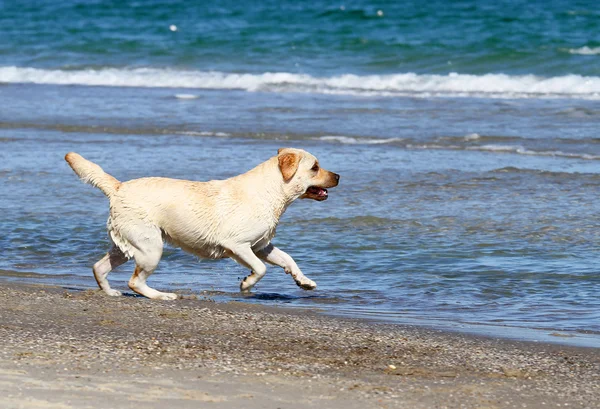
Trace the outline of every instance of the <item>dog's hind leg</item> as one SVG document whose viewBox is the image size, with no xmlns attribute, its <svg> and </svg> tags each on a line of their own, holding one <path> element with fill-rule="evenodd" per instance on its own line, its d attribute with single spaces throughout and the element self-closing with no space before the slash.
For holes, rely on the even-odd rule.
<svg viewBox="0 0 600 409">
<path fill-rule="evenodd" d="M 240 264 L 250 269 L 251 270 L 251 274 L 243 279 L 240 285 L 241 292 L 247 292 L 266 274 L 266 267 L 264 264 L 256 255 L 249 246 L 242 246 L 230 249 L 230 257 Z"/>
<path fill-rule="evenodd" d="M 111 296 L 118 296 L 122 295 L 120 291 L 111 288 L 109 283 L 107 277 L 111 270 L 125 263 L 129 259 L 115 246 L 100 260 L 93 266 L 93 270 L 94 276 L 100 288 L 107 294 Z"/>
<path fill-rule="evenodd" d="M 178 298 L 177 294 L 173 293 L 167 293 L 158 291 L 150 287 L 146 283 L 147 279 L 155 270 L 161 258 L 163 245 L 162 240 L 160 242 L 156 242 L 150 247 L 146 245 L 144 250 L 136 249 L 134 256 L 136 262 L 136 266 L 133 274 L 128 283 L 130 289 L 137 293 L 152 299 L 165 300 L 174 300 Z"/>
<path fill-rule="evenodd" d="M 129 282 L 129 287 L 137 293 L 147 297 L 151 299 L 164 300 L 174 300 L 178 298 L 178 295 L 174 293 L 161 292 L 150 287 L 146 283 L 147 278 L 153 273 L 153 269 L 149 269 L 146 267 L 141 267 L 138 265 L 136 265 L 134 272 Z"/>
<path fill-rule="evenodd" d="M 298 286 L 306 290 L 311 290 L 316 288 L 317 286 L 315 282 L 304 275 L 291 256 L 274 246 L 271 243 L 264 248 L 256 253 L 259 258 L 271 264 L 282 267 L 286 273 L 291 275 Z"/>
</svg>

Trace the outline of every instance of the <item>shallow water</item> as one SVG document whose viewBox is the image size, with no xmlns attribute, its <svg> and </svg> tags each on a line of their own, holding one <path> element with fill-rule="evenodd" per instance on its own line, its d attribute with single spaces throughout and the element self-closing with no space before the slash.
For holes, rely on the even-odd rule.
<svg viewBox="0 0 600 409">
<path fill-rule="evenodd" d="M 539 112 L 596 109 L 586 101 L 508 101 L 449 99 L 443 101 L 402 98 L 389 100 L 297 95 L 286 105 L 287 96 L 226 91 L 201 91 L 193 101 L 174 98 L 174 90 L 10 85 L 1 90 L 13 102 L 10 121 L 1 122 L 0 202 L 4 213 L 0 243 L 6 255 L 0 261 L 0 269 L 56 275 L 56 283 L 94 287 L 90 267 L 109 247 L 104 225 L 108 210 L 106 198 L 98 191 L 80 183 L 62 158 L 71 149 L 91 158 L 121 180 L 150 175 L 201 180 L 225 178 L 245 171 L 276 153 L 280 146 L 295 146 L 309 150 L 320 158 L 322 165 L 343 175 L 339 187 L 331 190 L 328 202 L 298 201 L 286 212 L 274 243 L 294 256 L 305 273 L 319 284 L 317 292 L 303 292 L 280 270 L 272 267 L 251 297 L 238 294 L 238 281 L 247 273 L 231 261 L 200 261 L 175 249 L 168 250 L 151 282 L 156 287 L 223 300 L 236 299 L 262 303 L 317 307 L 336 313 L 402 322 L 448 322 L 588 333 L 600 333 L 600 279 L 596 266 L 599 218 L 596 203 L 600 149 L 589 122 L 579 123 L 567 115 L 555 117 L 568 131 L 551 133 Z M 133 266 L 127 264 L 110 275 L 115 287 L 124 288 Z M 409 120 L 407 112 L 416 107 L 427 115 L 411 115 L 412 127 L 404 129 L 398 124 Z M 330 135 L 334 129 L 350 130 L 349 119 L 355 124 L 352 135 Z M 25 110 L 33 92 L 40 110 Z M 371 135 L 377 123 L 382 135 Z M 406 116 L 389 114 L 396 109 Z M 60 107 L 58 99 L 69 102 Z"/>
<path fill-rule="evenodd" d="M 6 279 L 43 281 L 78 287 L 95 287 L 90 268 L 110 246 L 104 229 L 109 206 L 101 192 L 80 183 L 62 158 L 68 150 L 81 153 L 121 180 L 153 175 L 200 180 L 231 177 L 271 157 L 282 146 L 302 147 L 317 155 L 324 167 L 341 174 L 341 182 L 325 203 L 298 201 L 284 215 L 274 243 L 291 254 L 320 288 L 304 293 L 281 271 L 273 267 L 251 296 L 240 296 L 237 282 L 248 273 L 231 261 L 200 261 L 176 249 L 168 249 L 151 284 L 159 288 L 225 300 L 320 308 L 329 313 L 544 340 L 557 333 L 556 341 L 600 346 L 600 275 L 597 268 L 600 217 L 596 198 L 600 181 L 600 42 L 595 2 L 557 2 L 544 6 L 512 1 L 509 7 L 496 2 L 352 4 L 261 2 L 204 7 L 174 2 L 125 2 L 92 4 L 63 0 L 45 4 L 0 5 L 0 20 L 7 39 L 0 46 L 0 249 L 0 275 Z M 125 265 L 110 275 L 113 286 L 123 289 L 134 266 Z"/>
</svg>

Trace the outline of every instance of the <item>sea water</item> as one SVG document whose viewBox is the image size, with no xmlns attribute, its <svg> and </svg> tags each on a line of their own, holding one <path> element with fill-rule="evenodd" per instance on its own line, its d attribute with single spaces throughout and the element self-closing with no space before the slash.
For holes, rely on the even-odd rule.
<svg viewBox="0 0 600 409">
<path fill-rule="evenodd" d="M 600 157 L 600 13 L 594 1 L 535 3 L 522 1 L 410 2 L 219 2 L 217 6 L 191 2 L 61 2 L 5 2 L 0 4 L 0 240 L 2 276 L 9 279 L 42 281 L 77 288 L 94 288 L 91 267 L 110 247 L 105 228 L 109 203 L 99 191 L 80 183 L 63 159 L 65 152 L 77 151 L 122 181 L 147 175 L 199 180 L 222 179 L 247 171 L 288 145 L 314 152 L 322 166 L 342 175 L 326 202 L 298 201 L 283 216 L 274 243 L 294 257 L 306 275 L 318 283 L 317 291 L 304 292 L 280 269 L 272 267 L 250 296 L 239 294 L 239 280 L 249 273 L 230 260 L 205 261 L 168 247 L 150 284 L 159 289 L 210 298 L 319 309 L 336 314 L 542 340 L 556 340 L 600 347 L 599 205 Z M 114 287 L 124 289 L 134 266 L 128 263 L 109 275 Z"/>
</svg>

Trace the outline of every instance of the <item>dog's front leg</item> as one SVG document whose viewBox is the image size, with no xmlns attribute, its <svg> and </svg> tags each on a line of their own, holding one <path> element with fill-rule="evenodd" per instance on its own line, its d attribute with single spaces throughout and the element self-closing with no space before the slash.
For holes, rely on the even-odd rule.
<svg viewBox="0 0 600 409">
<path fill-rule="evenodd" d="M 258 257 L 271 264 L 282 267 L 286 273 L 292 276 L 298 286 L 306 290 L 311 290 L 317 287 L 316 283 L 305 276 L 297 265 L 293 258 L 286 253 L 270 243 L 264 248 L 256 253 Z"/>
<path fill-rule="evenodd" d="M 230 248 L 230 257 L 240 264 L 250 269 L 251 270 L 251 274 L 243 279 L 240 285 L 241 292 L 247 292 L 266 274 L 266 267 L 262 261 L 258 258 L 249 245 L 245 246 L 243 245 L 236 247 Z"/>
</svg>

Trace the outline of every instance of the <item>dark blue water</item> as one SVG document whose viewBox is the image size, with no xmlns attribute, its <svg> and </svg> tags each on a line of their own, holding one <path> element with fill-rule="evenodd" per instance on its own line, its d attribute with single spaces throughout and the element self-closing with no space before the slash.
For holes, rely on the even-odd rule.
<svg viewBox="0 0 600 409">
<path fill-rule="evenodd" d="M 275 243 L 294 257 L 307 276 L 319 283 L 317 292 L 303 292 L 281 271 L 273 267 L 251 297 L 238 294 L 238 280 L 247 273 L 232 261 L 202 261 L 170 248 L 150 283 L 160 289 L 218 299 L 320 308 L 333 313 L 480 331 L 487 327 L 493 334 L 541 339 L 560 332 L 559 341 L 598 346 L 600 329 L 599 212 L 597 197 L 600 184 L 600 11 L 594 2 L 408 2 L 333 4 L 325 2 L 221 2 L 218 6 L 181 2 L 55 2 L 0 2 L 0 231 L 0 269 L 11 279 L 47 281 L 72 286 L 95 287 L 90 268 L 109 247 L 104 225 L 109 209 L 102 193 L 80 183 L 62 158 L 67 151 L 76 151 L 91 159 L 121 180 L 151 175 L 201 180 L 231 177 L 273 156 L 280 146 L 297 146 L 316 154 L 323 166 L 342 174 L 342 182 L 324 203 L 302 201 L 293 205 L 284 216 Z M 113 286 L 124 290 L 133 266 L 127 264 L 110 275 Z"/>
<path fill-rule="evenodd" d="M 286 72 L 316 75 L 397 73 L 444 74 L 455 72 L 466 74 L 502 73 L 559 76 L 566 73 L 593 76 L 600 75 L 597 58 L 585 57 L 587 48 L 598 55 L 600 44 L 600 10 L 596 1 L 555 1 L 549 2 L 511 1 L 386 1 L 370 2 L 361 0 L 348 3 L 313 0 L 306 2 L 284 1 L 222 1 L 209 3 L 181 1 L 56 1 L 3 2 L 0 9 L 0 20 L 3 40 L 0 50 L 5 65 L 57 68 L 157 66 L 232 72 Z"/>
</svg>

